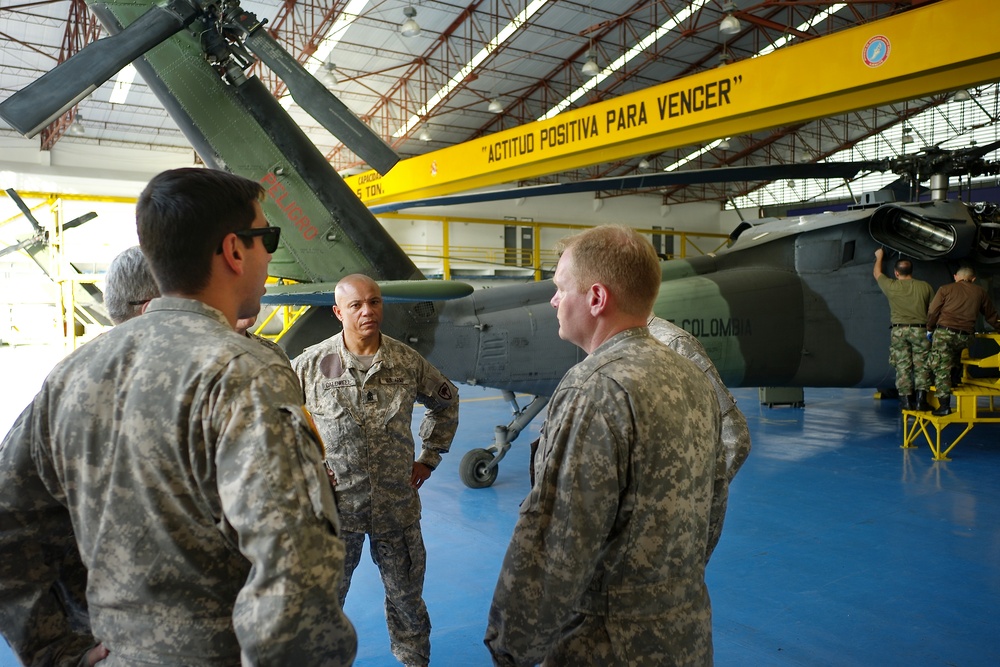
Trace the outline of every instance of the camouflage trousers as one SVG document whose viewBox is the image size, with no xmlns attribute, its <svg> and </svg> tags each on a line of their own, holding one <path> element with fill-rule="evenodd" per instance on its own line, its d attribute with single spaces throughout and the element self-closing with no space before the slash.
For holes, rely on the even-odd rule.
<svg viewBox="0 0 1000 667">
<path fill-rule="evenodd" d="M 929 365 L 933 378 L 936 396 L 941 397 L 950 395 L 952 390 L 952 370 L 960 365 L 961 352 L 968 346 L 971 335 L 941 328 L 937 328 L 934 332 L 929 358 Z"/>
<path fill-rule="evenodd" d="M 425 666 L 429 664 L 431 627 L 429 616 L 422 594 L 426 565 L 426 553 L 418 521 L 403 529 L 383 534 L 369 534 L 370 554 L 379 571 L 385 591 L 385 612 L 392 653 L 402 664 Z M 366 533 L 344 532 L 342 536 L 346 545 L 345 572 L 340 591 L 340 602 L 343 609 L 354 571 L 359 564 Z"/>
<path fill-rule="evenodd" d="M 926 330 L 921 327 L 892 327 L 890 337 L 890 351 L 889 362 L 895 370 L 896 378 L 896 387 L 901 397 L 911 395 L 916 390 L 928 390 L 931 384 L 931 374 L 928 359 L 931 344 L 926 338 Z"/>
<path fill-rule="evenodd" d="M 666 665 L 697 667 L 713 665 L 713 646 L 710 608 L 706 607 L 697 611 L 689 605 L 683 605 L 678 612 L 658 617 L 626 608 L 617 610 L 612 615 L 578 614 L 560 630 L 560 635 L 544 659 L 542 667 L 596 666 L 607 667 L 662 667 Z"/>
</svg>

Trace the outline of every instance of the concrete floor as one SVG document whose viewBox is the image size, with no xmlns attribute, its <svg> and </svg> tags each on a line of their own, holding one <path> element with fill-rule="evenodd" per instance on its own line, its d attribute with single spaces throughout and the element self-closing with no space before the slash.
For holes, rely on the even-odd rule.
<svg viewBox="0 0 1000 667">
<path fill-rule="evenodd" d="M 749 421 L 755 450 L 733 483 L 725 531 L 707 571 L 713 605 L 716 665 L 765 665 L 998 665 L 1000 656 L 1000 454 L 997 426 L 978 426 L 951 452 L 952 462 L 933 462 L 928 446 L 904 451 L 897 402 L 873 400 L 871 390 L 806 389 L 804 409 L 760 406 L 756 388 L 734 391 Z M 490 444 L 494 425 L 508 421 L 509 410 L 496 391 L 462 386 L 461 426 L 452 451 L 422 490 L 424 535 L 428 553 L 426 599 L 432 621 L 432 665 L 455 667 L 489 665 L 488 655 L 481 642 L 493 588 L 519 504 L 528 491 L 527 443 L 537 435 L 540 419 L 524 432 L 503 462 L 494 487 L 470 490 L 459 481 L 458 464 L 465 451 Z M 373 667 L 396 665 L 389 652 L 378 572 L 366 554 L 356 574 L 346 608 L 359 633 L 358 666 Z M 0 360 L 7 380 L 0 409 L 0 431 L 4 431 L 36 389 L 49 366 L 28 348 L 0 348 Z M 5 646 L 0 645 L 0 667 L 17 664 Z"/>
</svg>

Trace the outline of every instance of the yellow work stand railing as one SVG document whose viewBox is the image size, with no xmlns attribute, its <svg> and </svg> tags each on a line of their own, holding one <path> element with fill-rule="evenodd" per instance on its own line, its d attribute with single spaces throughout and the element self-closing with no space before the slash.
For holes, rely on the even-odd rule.
<svg viewBox="0 0 1000 667">
<path fill-rule="evenodd" d="M 953 389 L 954 410 L 946 416 L 934 416 L 929 412 L 903 410 L 904 439 L 902 448 L 916 448 L 914 442 L 921 433 L 930 447 L 935 461 L 950 461 L 947 455 L 977 424 L 1000 423 L 1000 412 L 997 408 L 996 399 L 1000 397 L 1000 371 L 997 377 L 979 378 L 970 376 L 970 368 L 993 369 L 1000 370 L 1000 334 L 978 334 L 977 338 L 993 341 L 997 353 L 979 358 L 971 358 L 967 349 L 962 353 L 963 377 L 960 385 Z M 944 429 L 951 424 L 965 424 L 964 430 L 942 451 L 941 435 Z M 937 407 L 936 396 L 927 396 L 930 401 Z M 934 438 L 930 434 L 928 427 L 934 428 Z M 910 417 L 914 420 L 911 426 Z"/>
</svg>

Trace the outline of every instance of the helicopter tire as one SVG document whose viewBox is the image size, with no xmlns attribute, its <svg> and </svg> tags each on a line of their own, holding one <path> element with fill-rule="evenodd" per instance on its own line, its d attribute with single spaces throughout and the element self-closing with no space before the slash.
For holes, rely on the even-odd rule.
<svg viewBox="0 0 1000 667">
<path fill-rule="evenodd" d="M 497 478 L 499 470 L 498 466 L 487 469 L 488 464 L 493 460 L 494 456 L 490 451 L 480 448 L 469 450 L 460 461 L 459 473 L 461 481 L 469 488 L 485 488 L 491 486 Z"/>
</svg>

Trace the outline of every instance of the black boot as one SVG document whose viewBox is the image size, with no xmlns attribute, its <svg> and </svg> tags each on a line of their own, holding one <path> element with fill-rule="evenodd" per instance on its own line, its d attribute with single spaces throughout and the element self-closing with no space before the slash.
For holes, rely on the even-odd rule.
<svg viewBox="0 0 1000 667">
<path fill-rule="evenodd" d="M 915 405 L 914 398 L 910 395 L 904 395 L 900 394 L 899 398 L 901 410 L 915 410 Z"/>
<path fill-rule="evenodd" d="M 927 390 L 917 390 L 915 397 L 915 405 L 914 410 L 924 412 L 931 411 L 931 407 L 927 401 Z"/>
<path fill-rule="evenodd" d="M 939 407 L 932 412 L 932 416 L 947 416 L 951 411 L 951 395 L 947 395 L 939 398 Z"/>
</svg>

